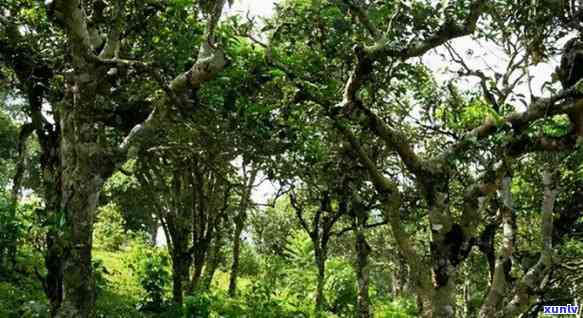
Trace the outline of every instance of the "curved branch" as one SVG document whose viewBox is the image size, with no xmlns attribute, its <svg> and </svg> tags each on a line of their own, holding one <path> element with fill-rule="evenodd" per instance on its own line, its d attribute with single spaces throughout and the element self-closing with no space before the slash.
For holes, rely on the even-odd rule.
<svg viewBox="0 0 583 318">
<path fill-rule="evenodd" d="M 373 59 L 378 59 L 386 57 L 398 58 L 403 60 L 423 55 L 428 51 L 441 45 L 452 39 L 472 34 L 476 27 L 477 22 L 489 1 L 487 0 L 476 0 L 471 3 L 469 14 L 463 23 L 459 24 L 449 20 L 444 23 L 437 32 L 425 39 L 413 42 L 404 48 L 395 48 L 389 43 L 384 43 L 380 42 L 364 50 L 369 57 Z"/>
<path fill-rule="evenodd" d="M 576 94 L 576 88 L 575 87 L 561 91 L 560 93 L 549 98 L 540 99 L 531 104 L 526 111 L 518 113 L 513 113 L 499 120 L 494 120 L 488 117 L 485 122 L 464 135 L 459 141 L 451 146 L 438 157 L 441 161 L 460 154 L 469 146 L 492 135 L 505 126 L 511 128 L 516 132 L 520 132 L 527 127 L 531 123 L 546 116 L 550 116 L 560 114 L 565 114 L 579 107 L 583 107 L 583 98 L 576 101 L 569 101 L 556 105 L 557 102 Z"/>
<path fill-rule="evenodd" d="M 510 175 L 505 175 L 503 179 L 500 194 L 503 202 L 503 206 L 500 210 L 503 222 L 503 241 L 496 259 L 494 272 L 491 284 L 487 295 L 480 312 L 480 317 L 493 317 L 499 308 L 503 299 L 506 294 L 507 282 L 507 268 L 510 263 L 510 259 L 513 253 L 514 249 L 515 236 L 514 217 L 513 203 L 511 189 L 512 179 Z"/>
<path fill-rule="evenodd" d="M 119 52 L 121 42 L 121 38 L 123 22 L 123 14 L 124 10 L 125 0 L 116 0 L 115 6 L 115 11 L 114 24 L 111 29 L 108 36 L 107 41 L 103 49 L 98 56 L 101 58 L 108 58 L 117 57 Z"/>
<path fill-rule="evenodd" d="M 538 262 L 531 268 L 527 272 L 518 283 L 514 290 L 514 296 L 511 302 L 506 305 L 499 316 L 502 317 L 516 317 L 532 304 L 533 299 L 532 294 L 538 290 L 545 277 L 548 273 L 552 265 L 553 246 L 552 242 L 554 205 L 559 191 L 558 184 L 558 171 L 547 167 L 543 172 L 543 197 L 541 209 L 542 211 L 541 234 L 543 246 Z"/>
<path fill-rule="evenodd" d="M 177 76 L 170 84 L 171 89 L 178 94 L 182 93 L 188 89 L 198 89 L 203 83 L 215 78 L 218 74 L 226 65 L 226 59 L 223 50 L 216 47 L 215 38 L 215 31 L 222 12 L 226 0 L 216 0 L 208 13 L 207 27 L 205 33 L 206 39 L 201 45 L 196 63 L 187 71 Z"/>
</svg>

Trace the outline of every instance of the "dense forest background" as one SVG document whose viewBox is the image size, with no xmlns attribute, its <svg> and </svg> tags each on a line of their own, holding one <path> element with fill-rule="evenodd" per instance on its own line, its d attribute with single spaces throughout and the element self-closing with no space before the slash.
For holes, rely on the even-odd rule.
<svg viewBox="0 0 583 318">
<path fill-rule="evenodd" d="M 545 305 L 583 305 L 583 52 L 583 6 L 577 0 L 399 0 L 307 0 L 255 1 L 253 5 L 273 8 L 269 17 L 233 10 L 233 0 L 0 0 L 0 317 L 531 317 L 539 317 Z"/>
</svg>

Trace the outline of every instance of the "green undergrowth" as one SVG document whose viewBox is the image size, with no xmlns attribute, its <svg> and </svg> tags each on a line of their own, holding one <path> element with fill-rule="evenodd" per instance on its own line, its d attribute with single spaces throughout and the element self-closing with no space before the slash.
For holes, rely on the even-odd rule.
<svg viewBox="0 0 583 318">
<path fill-rule="evenodd" d="M 209 292 L 198 292 L 191 296 L 185 296 L 184 305 L 180 308 L 171 303 L 170 263 L 166 262 L 151 262 L 146 259 L 164 257 L 165 250 L 146 246 L 142 241 L 115 251 L 97 249 L 92 252 L 98 293 L 96 307 L 97 317 L 128 318 L 140 317 L 231 318 L 308 318 L 315 317 L 313 310 L 313 294 L 310 288 L 304 286 L 299 272 L 283 270 L 287 277 L 271 277 L 282 270 L 281 264 L 270 264 L 261 276 L 242 276 L 238 282 L 238 297 L 230 298 L 227 294 L 229 276 L 225 269 L 220 270 L 215 274 L 212 286 Z M 20 257 L 18 261 L 18 273 L 9 275 L 11 280 L 0 280 L 0 318 L 31 317 L 48 317 L 49 308 L 40 283 L 35 274 L 30 257 Z M 329 311 L 322 313 L 321 318 L 354 317 L 354 307 L 350 305 L 342 307 L 342 304 L 351 303 L 353 278 L 350 274 L 351 268 L 341 261 L 330 261 L 331 273 L 326 293 Z M 415 317 L 415 303 L 409 299 L 390 301 L 382 301 L 376 300 L 372 309 L 375 318 L 404 318 Z M 162 293 L 160 308 L 156 311 L 149 311 L 145 305 L 146 300 L 150 300 L 147 286 L 152 283 L 152 278 Z M 146 263 L 151 271 L 143 272 L 138 269 Z M 289 279 L 299 282 L 297 287 L 286 287 L 291 285 Z M 152 264 L 162 265 L 162 268 L 152 267 Z M 143 277 L 154 273 L 154 278 Z M 160 276 L 160 271 L 167 272 Z M 270 268 L 275 271 L 270 274 Z"/>
</svg>

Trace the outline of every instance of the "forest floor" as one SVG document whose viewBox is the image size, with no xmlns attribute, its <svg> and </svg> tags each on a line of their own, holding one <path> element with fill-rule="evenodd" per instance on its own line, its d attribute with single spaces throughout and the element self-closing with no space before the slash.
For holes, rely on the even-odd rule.
<svg viewBox="0 0 583 318">
<path fill-rule="evenodd" d="M 210 292 L 204 296 L 206 300 L 200 303 L 200 298 L 191 300 L 187 297 L 182 308 L 170 305 L 165 305 L 163 312 L 155 313 L 140 310 L 148 296 L 134 270 L 137 248 L 121 249 L 114 252 L 101 249 L 94 249 L 93 254 L 97 293 L 96 312 L 98 318 L 120 318 L 157 317 L 161 318 L 180 317 L 199 317 L 188 309 L 205 303 L 211 318 L 280 318 L 313 317 L 311 302 L 299 299 L 293 301 L 289 300 L 296 297 L 286 292 L 280 292 L 273 298 L 264 296 L 272 294 L 271 290 L 261 290 L 260 278 L 240 277 L 238 284 L 241 296 L 234 299 L 228 297 L 226 292 L 229 281 L 228 273 L 220 270 L 216 272 Z M 0 318 L 19 318 L 48 317 L 48 304 L 36 271 L 41 272 L 40 268 L 35 269 L 35 264 L 42 264 L 36 252 L 20 250 L 15 272 L 0 275 Z M 411 312 L 415 308 L 398 301 L 376 304 L 374 318 L 412 318 Z M 164 294 L 165 304 L 170 304 L 171 294 L 171 285 L 168 275 L 164 284 Z M 337 315 L 327 312 L 322 316 L 327 318 L 342 317 L 351 317 L 351 314 Z M 164 263 L 165 270 L 170 274 L 170 264 Z M 301 304 L 296 306 L 289 305 L 293 303 Z"/>
</svg>

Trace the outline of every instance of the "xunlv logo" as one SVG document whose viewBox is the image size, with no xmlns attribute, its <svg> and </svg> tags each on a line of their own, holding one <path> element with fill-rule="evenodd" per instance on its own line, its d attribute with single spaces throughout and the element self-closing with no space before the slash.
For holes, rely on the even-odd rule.
<svg viewBox="0 0 583 318">
<path fill-rule="evenodd" d="M 543 308 L 544 310 L 543 314 L 547 315 L 566 314 L 574 314 L 574 315 L 578 313 L 579 306 L 573 306 L 569 304 L 570 305 L 562 306 L 544 306 Z"/>
</svg>

